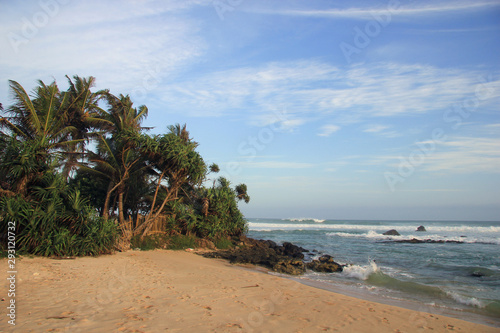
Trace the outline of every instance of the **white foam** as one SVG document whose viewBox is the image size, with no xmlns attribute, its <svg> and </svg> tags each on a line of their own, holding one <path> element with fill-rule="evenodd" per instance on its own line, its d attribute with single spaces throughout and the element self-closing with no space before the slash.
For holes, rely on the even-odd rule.
<svg viewBox="0 0 500 333">
<path fill-rule="evenodd" d="M 357 265 L 353 265 L 345 266 L 343 269 L 342 275 L 344 275 L 348 277 L 355 278 L 361 280 L 367 280 L 371 274 L 381 271 L 374 261 L 371 261 L 369 265 L 363 266 Z"/>
<path fill-rule="evenodd" d="M 453 292 L 447 292 L 447 295 L 453 299 L 457 302 L 465 305 L 472 306 L 480 308 L 484 308 L 485 304 L 476 298 L 463 296 Z"/>
<path fill-rule="evenodd" d="M 428 240 L 435 241 L 453 241 L 467 243 L 477 243 L 496 244 L 500 245 L 500 237 L 476 237 L 447 236 L 436 234 L 410 234 L 397 236 L 389 235 L 384 235 L 371 230 L 365 233 L 357 233 L 335 232 L 330 232 L 325 234 L 328 236 L 337 236 L 344 237 L 361 238 L 365 238 L 382 241 L 383 240 L 410 240 L 414 239 L 422 241 Z"/>
<path fill-rule="evenodd" d="M 325 219 L 307 218 L 291 218 L 287 219 L 283 219 L 283 221 L 300 222 L 312 221 L 316 223 L 322 223 L 326 221 Z"/>
<path fill-rule="evenodd" d="M 300 222 L 305 222 L 310 221 L 315 222 L 315 224 L 297 223 L 281 223 L 255 222 L 249 221 L 248 223 L 250 230 L 262 231 L 269 230 L 323 229 L 328 229 L 333 231 L 338 230 L 346 231 L 349 230 L 374 231 L 379 231 L 384 232 L 391 229 L 395 229 L 400 232 L 415 232 L 418 224 L 412 225 L 370 225 L 333 223 L 321 224 L 327 220 L 310 218 L 295 218 L 291 219 L 284 219 L 281 221 Z M 426 226 L 427 232 L 423 232 L 423 234 L 433 233 L 454 234 L 460 235 L 467 234 L 467 235 L 480 233 L 498 237 L 500 236 L 500 227 L 492 226 L 486 227 L 464 226 L 431 226 Z"/>
</svg>

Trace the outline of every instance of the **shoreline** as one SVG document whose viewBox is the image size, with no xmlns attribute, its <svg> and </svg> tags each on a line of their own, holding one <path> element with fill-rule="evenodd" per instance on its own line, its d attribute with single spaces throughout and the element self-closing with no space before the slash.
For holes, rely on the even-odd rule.
<svg viewBox="0 0 500 333">
<path fill-rule="evenodd" d="M 445 316 L 416 311 L 341 294 L 311 286 L 287 277 L 278 276 L 247 266 L 234 266 L 225 261 L 206 258 L 196 254 L 182 251 L 155 250 L 151 251 L 131 251 L 98 257 L 83 257 L 72 260 L 56 260 L 38 257 L 31 258 L 27 257 L 18 258 L 17 313 L 17 324 L 14 330 L 5 320 L 0 321 L 0 328 L 8 331 L 39 332 L 51 330 L 57 331 L 94 332 L 157 332 L 161 331 L 178 332 L 317 332 L 323 331 L 358 332 L 371 332 L 375 326 L 377 332 L 413 332 L 427 330 L 438 332 L 460 331 L 465 332 L 500 332 L 498 328 Z M 7 273 L 7 259 L 0 259 L 0 270 Z M 7 280 L 3 279 L 1 297 L 6 298 Z"/>
<path fill-rule="evenodd" d="M 379 295 L 375 295 L 352 288 L 347 290 L 343 289 L 341 285 L 335 284 L 331 282 L 320 281 L 312 279 L 305 275 L 296 276 L 275 272 L 270 269 L 259 265 L 247 264 L 231 264 L 235 267 L 246 269 L 295 281 L 303 285 L 333 293 L 355 298 L 361 300 L 387 305 L 393 306 L 413 311 L 424 312 L 434 315 L 441 315 L 477 324 L 484 325 L 500 329 L 500 320 L 495 321 L 495 318 L 488 317 L 483 315 L 458 309 L 438 307 L 407 299 L 396 299 Z M 217 259 L 215 260 L 228 261 L 224 259 Z"/>
<path fill-rule="evenodd" d="M 413 311 L 424 312 L 435 315 L 440 315 L 463 320 L 469 322 L 489 326 L 500 330 L 500 322 L 494 318 L 468 311 L 464 311 L 460 309 L 456 309 L 445 307 L 438 307 L 420 302 L 407 299 L 397 299 L 380 295 L 374 295 L 367 292 L 360 291 L 353 289 L 343 290 L 341 285 L 337 285 L 330 282 L 317 281 L 305 277 L 289 277 L 301 283 L 316 288 L 358 299 L 388 305 L 394 306 Z M 283 275 L 284 279 L 288 277 Z"/>
</svg>

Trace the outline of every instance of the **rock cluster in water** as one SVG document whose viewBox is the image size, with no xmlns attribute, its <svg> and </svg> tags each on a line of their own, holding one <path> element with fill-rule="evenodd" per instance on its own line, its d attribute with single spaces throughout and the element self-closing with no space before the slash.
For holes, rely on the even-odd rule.
<svg viewBox="0 0 500 333">
<path fill-rule="evenodd" d="M 393 229 L 390 230 L 385 232 L 384 231 L 383 235 L 389 235 L 400 236 L 399 232 L 397 230 Z"/>
<path fill-rule="evenodd" d="M 232 249 L 210 252 L 203 254 L 206 257 L 228 259 L 231 263 L 252 264 L 263 266 L 277 272 L 292 275 L 299 275 L 304 273 L 308 269 L 319 272 L 331 273 L 332 272 L 341 272 L 343 266 L 335 262 L 332 257 L 328 255 L 324 255 L 316 260 L 305 262 L 304 252 L 309 252 L 308 250 L 288 242 L 279 245 L 271 240 L 257 240 L 241 236 L 237 242 L 238 247 Z"/>
</svg>

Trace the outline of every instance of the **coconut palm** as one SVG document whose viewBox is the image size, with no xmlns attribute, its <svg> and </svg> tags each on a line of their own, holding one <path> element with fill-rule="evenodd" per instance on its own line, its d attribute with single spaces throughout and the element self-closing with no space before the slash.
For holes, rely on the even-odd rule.
<svg viewBox="0 0 500 333">
<path fill-rule="evenodd" d="M 140 165 L 141 156 L 133 150 L 128 141 L 126 133 L 139 133 L 146 128 L 141 127 L 141 123 L 147 115 L 148 111 L 147 107 L 143 106 L 135 109 L 129 96 L 120 95 L 119 97 L 110 94 L 106 94 L 106 100 L 109 105 L 109 109 L 103 112 L 103 118 L 106 123 L 106 131 L 112 135 L 108 138 L 103 134 L 98 135 L 98 149 L 97 153 L 89 152 L 89 163 L 95 167 L 91 168 L 83 166 L 87 170 L 95 173 L 109 180 L 107 192 L 103 210 L 103 218 L 108 219 L 109 215 L 111 195 L 116 191 L 118 198 L 119 221 L 122 225 L 125 220 L 125 216 L 124 197 L 130 177 L 137 173 L 144 167 Z"/>
<path fill-rule="evenodd" d="M 61 93 L 61 97 L 64 101 L 64 121 L 66 125 L 71 126 L 75 129 L 72 134 L 73 139 L 80 141 L 68 147 L 70 151 L 62 173 L 65 178 L 68 178 L 69 174 L 77 165 L 78 156 L 83 154 L 85 150 L 85 145 L 91 138 L 95 138 L 98 132 L 102 131 L 112 126 L 111 122 L 103 117 L 104 111 L 98 104 L 109 94 L 109 90 L 102 90 L 92 93 L 91 88 L 95 86 L 96 79 L 94 77 L 82 78 L 78 76 L 73 77 L 74 81 L 67 75 L 69 87 L 67 91 Z"/>
<path fill-rule="evenodd" d="M 27 195 L 28 185 L 40 177 L 45 170 L 54 168 L 60 165 L 67 155 L 67 148 L 82 141 L 84 139 L 73 139 L 72 134 L 77 128 L 65 123 L 63 115 L 64 113 L 62 105 L 66 103 L 65 98 L 60 98 L 60 92 L 55 82 L 49 85 L 39 81 L 39 86 L 34 90 L 32 99 L 19 83 L 14 81 L 9 81 L 15 103 L 6 110 L 7 116 L 0 119 L 0 127 L 11 135 L 8 143 L 8 147 L 4 147 L 3 152 L 1 170 L 10 185 L 11 190 L 16 194 Z"/>
</svg>

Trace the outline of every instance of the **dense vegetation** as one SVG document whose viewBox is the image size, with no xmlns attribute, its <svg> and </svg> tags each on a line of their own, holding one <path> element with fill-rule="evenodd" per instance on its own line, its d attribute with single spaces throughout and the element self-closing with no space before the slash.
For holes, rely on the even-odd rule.
<svg viewBox="0 0 500 333">
<path fill-rule="evenodd" d="M 146 106 L 134 107 L 129 96 L 114 96 L 106 90 L 92 91 L 96 79 L 76 77 L 68 78 L 69 88 L 61 92 L 56 83 L 46 85 L 41 80 L 30 96 L 18 82 L 9 81 L 14 104 L 0 109 L 0 230 L 4 237 L 8 222 L 16 222 L 16 246 L 18 250 L 39 255 L 95 255 L 128 248 L 131 242 L 144 241 L 144 237 L 153 233 L 165 235 L 185 235 L 189 239 L 201 237 L 217 241 L 246 232 L 246 223 L 237 206 L 239 200 L 249 201 L 246 185 L 241 184 L 232 189 L 228 180 L 221 177 L 206 187 L 208 176 L 220 171 L 216 163 L 208 167 L 196 149 L 198 144 L 190 137 L 185 125 L 169 126 L 166 134 L 150 135 L 147 128 L 140 126 L 149 113 Z"/>
</svg>

